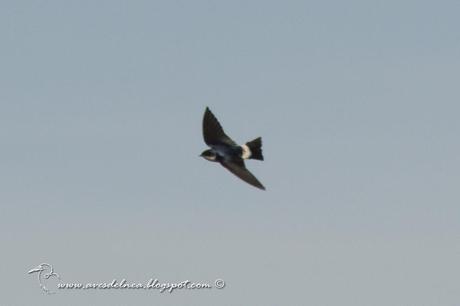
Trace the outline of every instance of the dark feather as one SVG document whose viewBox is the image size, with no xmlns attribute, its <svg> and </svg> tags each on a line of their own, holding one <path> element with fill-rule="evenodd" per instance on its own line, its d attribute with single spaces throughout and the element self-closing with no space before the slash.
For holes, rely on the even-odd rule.
<svg viewBox="0 0 460 306">
<path fill-rule="evenodd" d="M 210 146 L 214 146 L 224 144 L 234 146 L 238 146 L 231 138 L 226 135 L 217 119 L 207 107 L 203 119 L 203 135 L 205 143 Z"/>
<path fill-rule="evenodd" d="M 238 177 L 251 185 L 261 189 L 265 191 L 265 188 L 258 180 L 245 166 L 243 159 L 239 158 L 233 158 L 235 159 L 221 161 L 221 164 L 231 172 Z"/>
</svg>

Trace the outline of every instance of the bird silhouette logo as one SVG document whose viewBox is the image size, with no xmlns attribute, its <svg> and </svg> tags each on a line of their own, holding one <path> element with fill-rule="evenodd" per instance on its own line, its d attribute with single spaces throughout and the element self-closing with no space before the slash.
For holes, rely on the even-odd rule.
<svg viewBox="0 0 460 306">
<path fill-rule="evenodd" d="M 38 281 L 41 288 L 46 294 L 53 294 L 57 292 L 55 292 L 50 290 L 47 286 L 48 280 L 53 277 L 58 278 L 56 279 L 61 280 L 60 276 L 55 272 L 54 273 L 53 267 L 49 264 L 45 263 L 41 263 L 41 264 L 34 268 L 28 271 L 28 275 L 29 274 L 37 273 L 38 277 Z"/>
</svg>

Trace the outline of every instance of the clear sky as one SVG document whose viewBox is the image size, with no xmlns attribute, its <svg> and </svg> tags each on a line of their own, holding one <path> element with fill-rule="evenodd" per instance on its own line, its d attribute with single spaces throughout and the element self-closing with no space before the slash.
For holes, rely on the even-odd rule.
<svg viewBox="0 0 460 306">
<path fill-rule="evenodd" d="M 460 170 L 460 92 L 460 2 L 454 1 L 4 1 L 0 1 L 0 180 L 1 305 L 249 305 L 253 306 L 306 305 L 362 306 L 377 305 L 460 305 L 460 242 L 459 174 Z M 204 107 L 209 106 L 228 133 L 237 143 L 263 136 L 265 161 L 248 161 L 247 166 L 267 188 L 265 192 L 249 186 L 218 165 L 197 157 L 205 149 L 200 128 Z M 164 282 L 213 282 L 217 277 L 226 281 L 225 289 L 172 292 L 124 290 L 60 291 L 50 297 L 42 294 L 35 276 L 26 273 L 41 262 L 51 263 L 65 282 L 109 282 L 113 279 L 143 282 L 155 277 Z"/>
</svg>

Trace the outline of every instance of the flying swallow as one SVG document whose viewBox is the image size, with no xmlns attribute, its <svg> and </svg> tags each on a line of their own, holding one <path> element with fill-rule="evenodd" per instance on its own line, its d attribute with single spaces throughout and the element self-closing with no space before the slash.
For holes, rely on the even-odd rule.
<svg viewBox="0 0 460 306">
<path fill-rule="evenodd" d="M 258 180 L 245 166 L 244 159 L 250 159 L 263 160 L 262 149 L 262 139 L 259 137 L 240 146 L 236 143 L 228 136 L 224 132 L 220 124 L 208 107 L 207 107 L 204 114 L 203 121 L 203 135 L 205 143 L 211 148 L 202 152 L 200 156 L 212 162 L 218 162 L 236 176 L 253 186 L 265 190 L 265 188 Z"/>
</svg>

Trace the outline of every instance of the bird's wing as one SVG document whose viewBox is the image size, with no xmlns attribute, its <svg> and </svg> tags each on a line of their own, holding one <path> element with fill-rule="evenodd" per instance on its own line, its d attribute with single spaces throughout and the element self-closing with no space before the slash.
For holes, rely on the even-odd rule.
<svg viewBox="0 0 460 306">
<path fill-rule="evenodd" d="M 209 109 L 207 106 L 204 114 L 203 121 L 203 135 L 205 143 L 209 146 L 224 144 L 235 146 L 237 145 L 231 138 L 226 135 L 217 119 Z"/>
<path fill-rule="evenodd" d="M 258 180 L 245 166 L 243 159 L 239 158 L 241 159 L 237 159 L 225 160 L 221 161 L 221 164 L 231 172 L 238 177 L 253 186 L 259 188 L 263 190 L 265 190 L 265 188 Z"/>
</svg>

